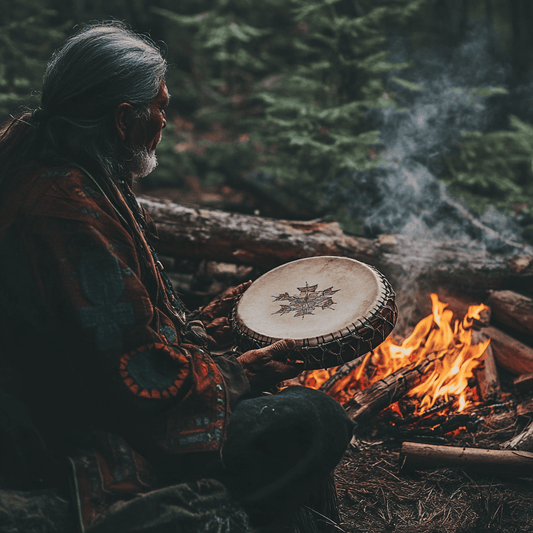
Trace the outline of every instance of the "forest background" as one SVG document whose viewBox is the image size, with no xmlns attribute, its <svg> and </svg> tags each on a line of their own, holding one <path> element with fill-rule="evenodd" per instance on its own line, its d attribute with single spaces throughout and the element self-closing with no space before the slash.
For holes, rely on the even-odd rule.
<svg viewBox="0 0 533 533">
<path fill-rule="evenodd" d="M 168 113 L 169 123 L 158 151 L 159 167 L 138 186 L 139 190 L 235 211 L 290 218 L 322 218 L 338 221 L 346 232 L 358 234 L 451 232 L 443 222 L 442 200 L 452 198 L 485 224 L 533 242 L 533 103 L 533 4 L 528 0 L 261 0 L 20 0 L 0 0 L 0 121 L 24 107 L 37 108 L 42 75 L 52 51 L 81 23 L 112 18 L 127 22 L 136 31 L 148 34 L 162 49 L 170 65 L 167 82 L 172 98 Z"/>
</svg>

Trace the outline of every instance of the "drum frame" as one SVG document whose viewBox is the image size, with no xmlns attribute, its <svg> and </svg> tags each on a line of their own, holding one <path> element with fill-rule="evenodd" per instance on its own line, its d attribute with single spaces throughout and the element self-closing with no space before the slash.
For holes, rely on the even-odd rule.
<svg viewBox="0 0 533 533">
<path fill-rule="evenodd" d="M 364 355 L 376 347 L 384 341 L 392 331 L 396 322 L 398 312 L 395 300 L 395 294 L 390 284 L 383 274 L 373 266 L 364 264 L 378 276 L 382 284 L 382 289 L 377 301 L 376 307 L 365 317 L 358 319 L 359 324 L 351 323 L 340 331 L 322 336 L 296 340 L 297 345 L 295 349 L 288 354 L 287 360 L 303 360 L 305 364 L 305 370 L 310 370 L 341 365 Z M 265 347 L 281 339 L 265 336 L 251 331 L 237 319 L 237 308 L 242 294 L 235 304 L 229 318 L 231 326 L 237 337 L 239 347 L 245 351 Z"/>
</svg>

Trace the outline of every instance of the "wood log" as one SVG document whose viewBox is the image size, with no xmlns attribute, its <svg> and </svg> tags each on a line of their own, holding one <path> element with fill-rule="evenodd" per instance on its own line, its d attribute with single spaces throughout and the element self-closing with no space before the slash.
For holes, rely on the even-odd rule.
<svg viewBox="0 0 533 533">
<path fill-rule="evenodd" d="M 494 319 L 518 331 L 528 334 L 533 334 L 533 299 L 510 290 L 505 290 L 501 291 L 490 291 L 487 304 L 492 308 Z"/>
<path fill-rule="evenodd" d="M 515 375 L 527 374 L 533 372 L 533 348 L 522 343 L 498 329 L 492 326 L 484 330 L 490 338 L 494 356 L 497 362 L 501 367 Z"/>
<path fill-rule="evenodd" d="M 428 355 L 428 358 L 421 363 L 407 366 L 376 382 L 366 389 L 356 392 L 351 400 L 348 401 L 344 406 L 349 416 L 357 422 L 370 420 L 376 414 L 388 406 L 394 403 L 400 399 L 423 379 L 424 374 L 434 365 L 435 358 Z"/>
<path fill-rule="evenodd" d="M 361 365 L 364 360 L 365 360 L 365 356 L 362 356 L 346 363 L 337 369 L 337 371 L 326 381 L 320 386 L 319 390 L 326 393 L 330 393 L 334 389 L 339 389 L 345 384 L 340 382 L 343 382 L 351 378 L 347 377 L 350 376 L 354 369 Z"/>
<path fill-rule="evenodd" d="M 480 472 L 489 476 L 498 475 L 521 477 L 528 477 L 533 476 L 533 453 L 522 451 L 484 449 L 433 445 L 410 442 L 404 442 L 400 454 L 400 464 L 403 471 L 443 468 L 458 468 Z"/>
<path fill-rule="evenodd" d="M 291 221 L 229 213 L 221 211 L 186 207 L 167 201 L 160 201 L 141 196 L 138 201 L 151 214 L 159 229 L 160 241 L 157 247 L 162 254 L 180 258 L 184 257 L 253 265 L 268 269 L 299 258 L 323 255 L 334 255 L 350 257 L 374 265 L 393 281 L 406 275 L 407 279 L 420 278 L 427 278 L 471 290 L 506 289 L 519 284 L 525 290 L 533 290 L 533 251 L 528 248 L 516 248 L 504 255 L 490 254 L 481 245 L 459 246 L 453 242 L 439 242 L 397 235 L 371 239 L 344 234 L 337 223 L 327 223 L 319 220 L 309 221 Z"/>
<path fill-rule="evenodd" d="M 496 365 L 495 359 L 493 353 L 492 346 L 489 344 L 484 352 L 481 366 L 474 369 L 474 374 L 476 378 L 481 399 L 485 402 L 490 402 L 499 401 L 502 395 L 499 376 Z M 487 336 L 484 330 L 472 330 L 472 345 L 479 344 L 487 340 Z"/>
<path fill-rule="evenodd" d="M 499 448 L 506 449 L 518 450 L 527 451 L 533 451 L 533 422 L 531 422 L 523 431 L 511 439 L 501 444 Z"/>
<path fill-rule="evenodd" d="M 479 393 L 481 398 L 484 402 L 493 402 L 501 400 L 502 394 L 499 377 L 492 347 L 489 343 L 483 356 L 483 362 L 481 367 L 473 371 L 477 380 Z"/>
<path fill-rule="evenodd" d="M 533 372 L 528 374 L 524 374 L 514 379 L 513 382 L 515 391 L 519 394 L 533 390 Z"/>
</svg>

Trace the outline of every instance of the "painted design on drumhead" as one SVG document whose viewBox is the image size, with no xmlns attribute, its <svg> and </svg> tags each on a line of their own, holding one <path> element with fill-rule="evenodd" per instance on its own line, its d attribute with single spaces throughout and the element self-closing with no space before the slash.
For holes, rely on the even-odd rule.
<svg viewBox="0 0 533 533">
<path fill-rule="evenodd" d="M 287 313 L 296 312 L 292 317 L 305 319 L 305 315 L 314 315 L 315 309 L 320 308 L 324 310 L 328 309 L 334 311 L 335 309 L 331 307 L 337 303 L 332 300 L 332 295 L 341 290 L 339 289 L 333 290 L 333 286 L 318 292 L 318 284 L 310 286 L 306 280 L 305 287 L 297 287 L 297 290 L 300 291 L 298 295 L 290 295 L 286 292 L 277 296 L 273 296 L 274 302 L 279 301 L 287 301 L 289 304 L 280 304 L 280 309 L 273 314 L 279 314 L 282 316 Z"/>
</svg>

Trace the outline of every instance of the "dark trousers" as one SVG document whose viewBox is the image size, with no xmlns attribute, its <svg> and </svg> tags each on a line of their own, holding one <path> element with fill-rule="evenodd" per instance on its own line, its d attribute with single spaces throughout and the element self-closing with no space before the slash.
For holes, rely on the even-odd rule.
<svg viewBox="0 0 533 533">
<path fill-rule="evenodd" d="M 232 411 L 227 436 L 221 455 L 213 453 L 188 454 L 182 457 L 177 456 L 169 465 L 167 456 L 165 465 L 159 465 L 158 471 L 166 471 L 171 477 L 165 480 L 165 484 L 204 478 L 218 479 L 227 488 L 232 498 L 244 507 L 254 523 L 262 523 L 274 518 L 282 518 L 297 509 L 319 486 L 327 484 L 327 479 L 344 454 L 352 437 L 354 424 L 345 411 L 336 401 L 322 392 L 302 387 L 290 387 L 278 393 L 240 401 Z"/>
<path fill-rule="evenodd" d="M 281 521 L 299 508 L 326 480 L 344 454 L 352 435 L 354 424 L 339 404 L 323 393 L 301 387 L 293 387 L 276 394 L 241 401 L 232 412 L 226 441 L 221 454 L 198 454 L 181 457 L 173 464 L 158 465 L 161 472 L 166 472 L 165 487 L 117 504 L 103 522 L 94 528 L 94 533 L 109 533 L 134 531 L 138 533 L 169 533 L 180 530 L 192 532 L 217 531 L 244 533 L 249 531 L 247 514 L 253 526 L 264 525 L 276 520 Z M 52 523 L 44 525 L 38 520 L 24 525 L 24 532 L 31 532 L 34 525 L 39 531 L 62 532 L 62 524 Z M 51 493 L 61 512 L 61 521 L 68 502 Z M 9 509 L 13 508 L 10 493 L 0 494 L 0 509 L 4 501 Z M 23 496 L 32 500 L 42 496 L 38 491 Z M 71 522 L 64 531 L 74 530 Z M 0 533 L 4 524 L 0 518 Z"/>
<path fill-rule="evenodd" d="M 327 479 L 344 454 L 352 437 L 354 424 L 340 405 L 330 397 L 318 391 L 301 387 L 292 387 L 282 391 L 278 394 L 246 400 L 238 404 L 231 416 L 227 438 L 222 451 L 223 471 L 219 477 L 231 494 L 247 511 L 252 519 L 263 520 L 269 517 L 286 515 L 303 503 L 308 495 Z"/>
</svg>

